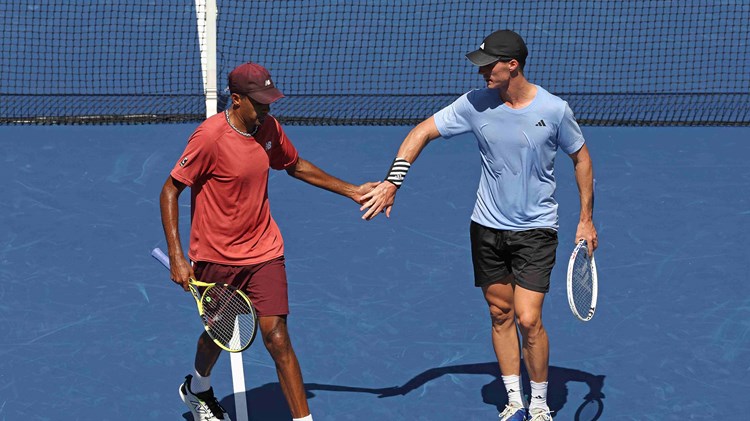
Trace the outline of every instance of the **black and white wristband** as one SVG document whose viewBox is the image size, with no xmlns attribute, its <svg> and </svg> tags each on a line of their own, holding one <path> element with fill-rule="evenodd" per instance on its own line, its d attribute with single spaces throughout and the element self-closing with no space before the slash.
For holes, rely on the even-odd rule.
<svg viewBox="0 0 750 421">
<path fill-rule="evenodd" d="M 408 161 L 402 158 L 396 157 L 394 160 L 385 181 L 391 182 L 399 189 L 411 165 Z"/>
</svg>

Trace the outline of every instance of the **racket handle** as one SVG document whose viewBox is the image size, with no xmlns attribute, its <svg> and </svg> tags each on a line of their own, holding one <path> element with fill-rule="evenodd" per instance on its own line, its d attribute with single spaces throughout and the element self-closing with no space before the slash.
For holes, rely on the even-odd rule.
<svg viewBox="0 0 750 421">
<path fill-rule="evenodd" d="M 171 269 L 170 261 L 168 256 L 159 248 L 155 248 L 151 251 L 151 255 L 161 263 L 168 269 Z"/>
</svg>

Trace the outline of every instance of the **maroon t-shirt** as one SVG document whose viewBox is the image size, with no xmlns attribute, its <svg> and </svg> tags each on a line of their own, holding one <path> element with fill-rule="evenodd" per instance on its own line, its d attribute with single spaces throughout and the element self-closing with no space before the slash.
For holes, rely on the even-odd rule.
<svg viewBox="0 0 750 421">
<path fill-rule="evenodd" d="M 192 209 L 189 256 L 192 261 L 204 261 L 230 265 L 247 265 L 268 261 L 283 255 L 284 249 L 282 236 L 270 212 L 267 189 L 269 167 L 279 171 L 295 164 L 298 159 L 298 152 L 286 135 L 277 120 L 268 114 L 254 137 L 245 137 L 227 124 L 226 115 L 222 112 L 209 118 L 197 128 L 188 141 L 187 147 L 170 173 L 173 178 L 191 187 Z"/>
</svg>

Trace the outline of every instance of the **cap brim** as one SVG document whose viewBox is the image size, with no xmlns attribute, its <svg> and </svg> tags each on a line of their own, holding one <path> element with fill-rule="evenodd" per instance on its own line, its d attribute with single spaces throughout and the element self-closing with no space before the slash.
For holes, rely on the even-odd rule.
<svg viewBox="0 0 750 421">
<path fill-rule="evenodd" d="M 477 66 L 485 66 L 493 63 L 499 60 L 501 58 L 488 54 L 480 49 L 466 54 L 466 58 L 470 61 Z"/>
<path fill-rule="evenodd" d="M 284 97 L 283 93 L 274 87 L 270 87 L 270 88 L 252 92 L 248 94 L 252 99 L 262 104 L 270 104 Z"/>
</svg>

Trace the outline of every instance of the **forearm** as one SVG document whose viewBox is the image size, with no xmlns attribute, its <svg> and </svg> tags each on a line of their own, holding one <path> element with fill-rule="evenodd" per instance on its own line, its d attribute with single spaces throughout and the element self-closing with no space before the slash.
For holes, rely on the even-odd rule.
<svg viewBox="0 0 750 421">
<path fill-rule="evenodd" d="M 582 159 L 575 163 L 575 176 L 579 192 L 580 200 L 580 222 L 591 222 L 593 218 L 594 195 L 593 188 L 593 166 L 590 159 Z"/>
<path fill-rule="evenodd" d="M 593 169 L 590 161 L 586 161 L 584 162 L 579 162 L 575 167 L 575 172 L 576 180 L 579 192 L 581 209 L 580 212 L 580 221 L 591 221 L 593 217 Z"/>
<path fill-rule="evenodd" d="M 288 174 L 300 180 L 312 185 L 346 197 L 354 199 L 357 194 L 358 187 L 335 177 L 327 173 L 310 162 L 300 158 L 294 167 L 287 170 Z"/>
<path fill-rule="evenodd" d="M 584 240 L 590 245 L 589 252 L 593 253 L 598 246 L 598 237 L 593 220 L 594 195 L 593 176 L 593 166 L 585 144 L 581 150 L 573 156 L 575 177 L 579 191 L 581 211 L 580 212 L 580 218 L 576 232 L 575 241 Z"/>
<path fill-rule="evenodd" d="M 432 116 L 412 129 L 402 143 L 397 153 L 396 157 L 406 159 L 409 163 L 413 163 L 430 141 L 440 136 L 433 119 Z"/>
<path fill-rule="evenodd" d="M 412 164 L 430 141 L 439 136 L 432 117 L 421 123 L 411 130 L 402 143 L 386 176 L 385 180 L 397 188 L 400 188 Z"/>
<path fill-rule="evenodd" d="M 390 213 L 395 199 L 396 191 L 403 183 L 409 168 L 429 142 L 440 136 L 433 117 L 429 117 L 411 130 L 402 143 L 391 166 L 385 178 L 386 182 L 382 183 L 366 194 L 362 196 L 362 204 L 361 211 L 365 211 L 363 219 L 370 220 L 380 213 L 385 211 L 386 217 L 390 217 Z"/>
</svg>

